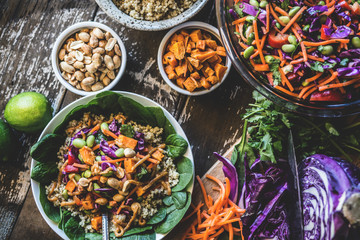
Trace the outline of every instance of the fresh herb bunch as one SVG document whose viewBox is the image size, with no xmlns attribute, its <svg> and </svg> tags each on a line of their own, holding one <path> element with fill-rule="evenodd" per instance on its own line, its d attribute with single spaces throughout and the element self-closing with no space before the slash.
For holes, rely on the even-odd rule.
<svg viewBox="0 0 360 240">
<path fill-rule="evenodd" d="M 360 159 L 360 121 L 359 117 L 335 119 L 304 117 L 288 111 L 274 104 L 259 93 L 254 90 L 253 97 L 256 103 L 250 104 L 243 117 L 245 121 L 243 132 L 242 140 L 235 148 L 232 157 L 232 162 L 238 170 L 240 183 L 243 183 L 243 179 L 244 165 L 243 161 L 245 152 L 250 165 L 254 162 L 256 158 L 266 161 L 276 162 L 278 159 L 287 157 L 287 139 L 290 128 L 293 132 L 294 141 L 297 158 L 299 161 L 313 154 L 324 154 L 330 156 L 343 157 L 350 161 L 353 159 Z"/>
</svg>

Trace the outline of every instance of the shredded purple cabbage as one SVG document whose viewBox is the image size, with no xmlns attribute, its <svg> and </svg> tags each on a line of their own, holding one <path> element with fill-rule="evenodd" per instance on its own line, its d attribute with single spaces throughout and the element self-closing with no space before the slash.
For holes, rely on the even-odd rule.
<svg viewBox="0 0 360 240">
<path fill-rule="evenodd" d="M 136 145 L 136 150 L 141 151 L 143 151 L 145 148 L 145 144 L 144 133 L 139 132 L 135 132 L 135 136 L 134 137 L 137 141 L 138 139 L 137 147 Z"/>
<path fill-rule="evenodd" d="M 102 151 L 108 156 L 112 158 L 117 158 L 117 157 L 114 150 L 112 149 L 104 139 L 101 139 L 100 146 L 100 150 Z"/>
<path fill-rule="evenodd" d="M 101 167 L 102 171 L 103 171 L 110 167 L 114 170 L 112 171 L 117 171 L 117 169 L 115 165 L 111 163 L 106 162 L 102 162 L 101 165 Z"/>
<path fill-rule="evenodd" d="M 339 78 L 340 77 L 351 77 L 360 76 L 360 67 L 346 67 L 342 68 L 338 68 L 337 70 Z"/>
<path fill-rule="evenodd" d="M 330 38 L 334 39 L 338 39 L 347 38 L 350 34 L 352 31 L 352 29 L 344 25 L 342 26 L 338 26 L 338 28 L 335 32 L 331 34 Z"/>
</svg>

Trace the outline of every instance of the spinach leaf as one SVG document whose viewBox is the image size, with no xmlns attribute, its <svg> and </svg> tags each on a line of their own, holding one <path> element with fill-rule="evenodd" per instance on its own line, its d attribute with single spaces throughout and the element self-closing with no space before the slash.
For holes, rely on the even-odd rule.
<svg viewBox="0 0 360 240">
<path fill-rule="evenodd" d="M 71 216 L 71 212 L 67 210 L 64 210 L 60 209 L 60 213 L 61 219 L 58 225 L 59 228 L 63 230 L 65 228 L 65 224 L 69 219 Z"/>
<path fill-rule="evenodd" d="M 115 240 L 155 240 L 156 238 L 156 236 L 154 232 L 152 231 L 148 231 L 134 235 L 126 236 L 118 238 L 114 236 L 116 235 L 113 233 L 110 234 L 110 239 Z"/>
<path fill-rule="evenodd" d="M 120 130 L 121 134 L 125 135 L 126 136 L 131 138 L 134 137 L 135 132 L 133 127 L 131 125 L 123 124 L 122 126 L 121 124 Z"/>
<path fill-rule="evenodd" d="M 143 233 L 144 232 L 152 229 L 152 226 L 146 226 L 142 227 L 132 228 L 131 229 L 125 232 L 123 236 L 125 237 L 128 236 L 140 233 Z"/>
<path fill-rule="evenodd" d="M 157 224 L 164 220 L 166 218 L 167 212 L 165 207 L 161 207 L 155 215 L 151 217 L 147 223 L 148 224 L 152 225 Z"/>
<path fill-rule="evenodd" d="M 185 192 L 173 192 L 175 193 L 171 193 L 173 194 L 171 195 L 175 206 L 177 209 L 181 209 L 186 205 L 187 199 L 187 193 Z"/>
<path fill-rule="evenodd" d="M 165 143 L 167 152 L 170 157 L 175 158 L 183 156 L 187 150 L 188 146 L 188 144 L 186 140 L 179 135 L 177 134 L 170 134 L 166 139 Z"/>
<path fill-rule="evenodd" d="M 191 201 L 191 194 L 189 193 L 187 193 L 187 201 L 185 207 L 181 209 L 177 209 L 167 215 L 166 219 L 162 223 L 157 226 L 156 225 L 155 232 L 157 233 L 161 233 L 163 234 L 168 232 L 176 226 L 181 220 L 187 211 L 190 205 Z"/>
<path fill-rule="evenodd" d="M 32 170 L 31 174 L 31 178 L 36 181 L 40 183 L 47 184 L 54 180 L 58 174 L 58 170 L 57 165 L 55 162 L 48 162 L 46 163 L 38 162 Z"/>
<path fill-rule="evenodd" d="M 85 232 L 84 228 L 79 225 L 80 220 L 78 218 L 72 217 L 65 223 L 64 229 L 63 229 L 66 235 L 72 240 L 83 240 L 85 237 Z"/>
<path fill-rule="evenodd" d="M 187 186 L 192 180 L 193 176 L 193 165 L 190 159 L 184 157 L 177 162 L 176 163 L 177 170 L 179 174 L 179 181 L 177 185 L 172 188 L 173 193 L 174 192 L 178 192 L 184 190 Z"/>
<path fill-rule="evenodd" d="M 63 136 L 55 134 L 46 134 L 42 139 L 32 146 L 30 152 L 30 156 L 34 159 L 39 162 L 56 162 L 58 161 L 57 154 L 61 145 L 63 144 L 65 139 Z"/>
<path fill-rule="evenodd" d="M 174 203 L 173 205 L 172 205 L 167 208 L 166 209 L 166 213 L 168 214 L 176 210 L 177 209 Z"/>
<path fill-rule="evenodd" d="M 155 117 L 154 116 L 150 111 L 150 110 L 139 103 L 129 98 L 120 95 L 118 99 L 118 102 L 120 106 L 121 106 L 123 110 L 125 115 L 130 119 L 140 124 L 148 124 L 152 126 L 156 126 L 157 122 Z"/>
<path fill-rule="evenodd" d="M 85 236 L 85 240 L 102 240 L 102 234 L 96 233 L 86 233 Z"/>
<path fill-rule="evenodd" d="M 44 211 L 48 218 L 57 223 L 59 223 L 61 219 L 60 209 L 59 208 L 54 206 L 47 198 L 45 186 L 42 184 L 40 184 L 40 194 L 39 199 Z"/>
<path fill-rule="evenodd" d="M 167 197 L 163 198 L 163 202 L 165 205 L 166 206 L 171 206 L 173 204 L 173 200 L 171 196 L 165 196 Z"/>
</svg>

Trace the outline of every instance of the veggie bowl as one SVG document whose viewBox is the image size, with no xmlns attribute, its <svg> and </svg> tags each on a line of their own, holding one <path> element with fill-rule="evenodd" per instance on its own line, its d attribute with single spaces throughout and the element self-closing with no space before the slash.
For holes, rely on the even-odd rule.
<svg viewBox="0 0 360 240">
<path fill-rule="evenodd" d="M 146 237 L 150 239 L 160 239 L 170 231 L 182 218 L 190 205 L 194 171 L 192 156 L 186 136 L 174 118 L 164 109 L 154 102 L 146 98 L 132 93 L 120 92 L 104 92 L 95 96 L 84 97 L 66 107 L 53 118 L 41 135 L 38 142 L 32 147 L 31 184 L 36 203 L 42 215 L 51 228 L 64 239 L 96 239 L 101 237 L 102 227 L 101 215 L 105 212 L 109 214 L 109 229 L 111 239 L 129 236 Z"/>
<path fill-rule="evenodd" d="M 360 112 L 359 71 L 357 63 L 358 49 L 358 13 L 348 9 L 344 9 L 341 1 L 332 1 L 328 4 L 321 1 L 310 2 L 306 1 L 280 3 L 282 1 L 237 1 L 229 0 L 223 1 L 217 0 L 216 5 L 217 16 L 220 33 L 228 54 L 238 72 L 242 75 L 247 82 L 272 101 L 292 111 L 312 116 L 331 117 L 336 117 L 353 114 Z"/>
</svg>

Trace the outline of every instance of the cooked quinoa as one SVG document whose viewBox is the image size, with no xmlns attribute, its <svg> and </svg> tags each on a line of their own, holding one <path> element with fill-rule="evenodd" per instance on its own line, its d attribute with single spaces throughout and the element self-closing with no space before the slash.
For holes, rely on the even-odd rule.
<svg viewBox="0 0 360 240">
<path fill-rule="evenodd" d="M 156 21 L 173 18 L 177 16 L 193 5 L 197 0 L 113 0 L 114 4 L 122 11 L 134 18 L 140 20 Z"/>
<path fill-rule="evenodd" d="M 126 119 L 121 113 L 117 114 L 112 114 L 107 117 L 103 115 L 97 115 L 90 113 L 84 113 L 80 120 L 74 120 L 70 121 L 66 129 L 66 133 L 67 137 L 63 146 L 61 146 L 57 155 L 59 160 L 58 165 L 59 172 L 63 172 L 68 160 L 69 147 L 74 139 L 74 135 L 79 134 L 82 129 L 99 124 L 103 122 L 110 124 L 115 120 L 131 126 L 135 132 L 144 134 L 145 145 L 151 148 L 155 148 L 163 143 L 162 135 L 163 133 L 163 129 L 158 127 L 144 126 L 133 121 L 126 121 Z M 169 184 L 167 188 L 162 185 L 153 189 L 149 190 L 147 194 L 137 200 L 141 207 L 139 214 L 144 220 L 148 220 L 159 211 L 157 209 L 163 205 L 162 199 L 168 194 L 168 188 L 177 185 L 179 181 L 179 174 L 176 169 L 173 159 L 168 156 L 166 150 L 163 150 L 163 156 L 161 160 L 155 167 L 155 174 L 163 172 L 167 172 L 166 182 Z M 59 206 L 71 212 L 71 216 L 78 216 L 80 219 L 79 225 L 84 227 L 86 233 L 96 231 L 91 225 L 91 220 L 93 216 L 97 216 L 98 212 L 96 211 L 87 211 L 75 205 L 70 205 L 70 203 L 74 201 L 71 196 L 65 197 L 63 193 L 66 189 L 67 181 L 62 180 L 60 184 L 53 182 L 45 188 L 49 199 L 55 206 Z M 110 226 L 111 231 L 115 231 L 117 226 L 115 221 L 122 222 L 128 217 L 122 212 L 119 214 L 111 214 L 109 219 L 112 219 Z M 135 219 L 133 226 L 137 226 L 139 223 L 139 219 Z M 92 171 L 92 176 L 99 175 L 93 172 Z M 96 232 L 101 233 L 101 229 Z M 69 174 L 67 177 L 71 179 Z M 69 202 L 69 206 L 65 204 Z M 105 184 L 103 187 L 107 187 Z M 93 167 L 91 167 L 91 172 Z"/>
</svg>

